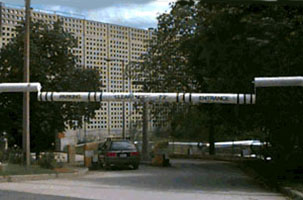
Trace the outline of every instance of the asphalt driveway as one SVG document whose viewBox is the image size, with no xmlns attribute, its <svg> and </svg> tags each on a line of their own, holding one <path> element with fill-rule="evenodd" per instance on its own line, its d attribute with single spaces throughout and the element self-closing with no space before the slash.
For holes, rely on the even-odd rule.
<svg viewBox="0 0 303 200">
<path fill-rule="evenodd" d="M 203 199 L 204 200 L 212 199 L 241 200 L 247 199 L 252 200 L 260 200 L 287 199 L 280 194 L 269 191 L 256 184 L 251 178 L 247 176 L 232 163 L 217 161 L 179 160 L 172 160 L 172 167 L 165 168 L 146 166 L 142 165 L 139 170 L 126 170 L 96 171 L 90 172 L 85 176 L 68 179 L 58 179 L 38 181 L 30 181 L 14 183 L 0 183 L 0 199 L 21 199 L 16 196 L 23 194 L 24 199 L 34 199 L 36 194 L 37 199 L 41 199 L 52 200 L 52 198 L 65 200 L 66 199 L 93 199 L 116 200 L 189 200 Z"/>
</svg>

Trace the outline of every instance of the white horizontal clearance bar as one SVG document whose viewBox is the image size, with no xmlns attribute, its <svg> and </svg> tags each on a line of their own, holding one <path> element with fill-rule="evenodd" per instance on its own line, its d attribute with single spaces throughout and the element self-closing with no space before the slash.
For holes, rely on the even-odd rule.
<svg viewBox="0 0 303 200">
<path fill-rule="evenodd" d="M 218 147 L 224 147 L 241 146 L 261 146 L 265 144 L 266 143 L 261 142 L 258 140 L 244 140 L 242 141 L 233 141 L 219 142 L 215 142 L 215 146 Z M 191 146 L 197 146 L 199 143 L 197 142 L 169 142 L 169 145 L 178 145 L 182 146 L 182 145 L 186 146 L 190 145 Z M 201 144 L 205 146 L 209 146 L 209 143 L 200 143 Z"/>
<path fill-rule="evenodd" d="M 40 84 L 41 83 L 1 83 L 0 86 L 0 92 L 40 92 L 41 88 L 42 88 Z"/>
<path fill-rule="evenodd" d="M 282 87 L 299 86 L 303 87 L 303 77 L 301 76 L 295 76 L 293 77 L 256 77 L 254 80 L 255 87 Z"/>
<path fill-rule="evenodd" d="M 71 102 L 90 102 L 113 101 L 118 101 L 147 102 L 159 103 L 162 102 L 171 102 L 169 103 L 177 102 L 194 103 L 207 103 L 230 104 L 255 104 L 256 98 L 254 94 L 230 94 L 208 93 L 127 93 L 89 92 L 43 92 L 38 94 L 38 101 L 48 101 Z"/>
</svg>

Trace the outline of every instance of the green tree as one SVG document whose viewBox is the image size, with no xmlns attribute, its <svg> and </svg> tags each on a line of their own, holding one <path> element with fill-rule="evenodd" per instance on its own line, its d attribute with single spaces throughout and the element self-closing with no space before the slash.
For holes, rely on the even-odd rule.
<svg viewBox="0 0 303 200">
<path fill-rule="evenodd" d="M 130 64 L 131 71 L 133 72 L 133 79 L 139 80 L 139 82 L 143 83 L 142 91 L 149 92 L 192 92 L 196 90 L 196 86 L 191 78 L 185 73 L 188 69 L 187 61 L 180 49 L 181 45 L 186 38 L 192 36 L 192 29 L 194 21 L 192 18 L 195 12 L 195 8 L 193 5 L 193 0 L 191 3 L 187 5 L 186 9 L 173 10 L 174 14 L 163 14 L 158 17 L 158 27 L 155 31 L 153 40 L 146 42 L 146 48 L 148 49 L 148 53 L 141 56 L 142 62 L 134 62 Z M 177 129 L 181 127 L 175 122 L 180 121 L 185 112 L 190 109 L 186 105 L 182 106 L 178 106 L 175 104 L 151 104 L 151 110 L 154 122 L 159 126 L 167 126 L 168 121 L 170 124 L 170 131 L 174 137 L 178 137 L 181 139 L 190 139 L 187 137 L 182 138 L 182 136 Z M 173 7 L 176 5 L 172 4 L 170 5 Z"/>
<path fill-rule="evenodd" d="M 78 42 L 73 35 L 63 29 L 61 22 L 58 21 L 52 25 L 41 23 L 43 22 L 31 23 L 30 54 L 30 82 L 40 82 L 44 91 L 97 91 L 100 87 L 99 75 L 96 71 L 83 69 L 83 66 L 77 65 L 78 57 L 73 54 L 72 50 L 78 47 Z M 99 109 L 100 103 L 73 103 L 51 102 L 37 102 L 37 93 L 31 93 L 31 99 L 30 103 L 31 111 L 30 115 L 31 123 L 30 129 L 31 131 L 31 146 L 32 150 L 39 152 L 39 151 L 51 149 L 54 142 L 56 133 L 64 131 L 68 125 L 71 127 L 81 127 L 83 116 L 87 120 L 95 115 L 94 110 Z M 24 26 L 20 25 L 16 27 L 17 35 L 9 44 L 2 48 L 0 55 L 0 76 L 2 82 L 23 82 L 23 60 L 24 38 Z M 4 93 L 0 95 L 0 119 L 0 132 L 5 131 L 12 136 L 12 140 L 9 144 L 14 144 L 22 145 L 22 94 L 6 94 Z"/>
<path fill-rule="evenodd" d="M 221 3 L 195 3 L 191 1 L 179 1 L 172 5 L 172 11 L 159 17 L 159 24 L 156 32 L 157 38 L 151 45 L 149 53 L 143 57 L 144 62 L 140 65 L 139 69 L 149 72 L 149 76 L 145 77 L 155 91 L 187 92 L 254 93 L 254 89 L 251 83 L 254 77 L 265 76 L 302 75 L 302 57 L 300 53 L 303 47 L 302 20 L 302 7 L 295 5 L 260 3 L 231 4 Z M 202 122 L 209 130 L 209 140 L 212 145 L 215 139 L 214 133 L 218 139 L 223 135 L 225 139 L 229 132 L 230 138 L 238 138 L 249 137 L 252 132 L 260 131 L 259 139 L 269 138 L 272 145 L 283 151 L 278 151 L 284 158 L 288 151 L 298 147 L 302 149 L 302 137 L 298 134 L 302 129 L 302 90 L 294 88 L 286 89 L 279 88 L 277 89 L 258 89 L 257 94 L 257 105 L 253 106 L 215 105 L 200 105 L 195 108 L 204 113 Z"/>
<path fill-rule="evenodd" d="M 258 76 L 292 76 L 302 74 L 302 58 L 298 54 L 302 49 L 302 7 L 297 6 L 262 4 L 234 5 L 222 4 L 200 4 L 199 13 L 208 17 L 205 23 L 197 29 L 195 36 L 186 42 L 188 59 L 195 77 L 206 85 L 209 92 L 236 92 L 241 93 L 252 92 L 251 80 Z M 244 132 L 254 128 L 265 132 L 259 138 L 267 138 L 275 148 L 279 149 L 278 157 L 285 158 L 298 148 L 303 148 L 299 144 L 302 138 L 298 133 L 302 131 L 302 90 L 294 88 L 278 88 L 257 90 L 257 105 L 253 107 L 239 106 L 236 118 L 230 117 L 232 110 L 231 106 L 218 105 L 215 114 L 225 128 L 232 126 L 238 127 L 236 131 Z"/>
</svg>

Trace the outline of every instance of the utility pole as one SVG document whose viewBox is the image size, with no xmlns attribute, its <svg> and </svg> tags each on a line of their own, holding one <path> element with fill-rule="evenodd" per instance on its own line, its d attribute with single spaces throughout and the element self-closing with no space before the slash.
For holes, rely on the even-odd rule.
<svg viewBox="0 0 303 200">
<path fill-rule="evenodd" d="M 129 136 L 133 137 L 131 138 L 134 139 L 134 137 L 132 131 L 132 103 L 131 99 L 128 103 L 129 106 L 128 107 L 129 110 L 128 111 L 129 126 L 128 131 L 129 129 Z M 129 92 L 132 93 L 132 87 L 131 83 L 132 77 L 131 69 L 132 68 L 128 67 L 128 84 Z"/>
<path fill-rule="evenodd" d="M 126 138 L 125 131 L 125 103 L 126 102 L 122 101 L 122 119 L 123 117 L 122 122 L 122 138 L 124 139 Z M 124 94 L 125 90 L 125 80 L 124 65 L 124 60 L 121 60 L 122 64 L 122 90 L 124 91 L 122 91 Z"/>
<path fill-rule="evenodd" d="M 107 92 L 110 92 L 110 66 L 109 62 L 113 61 L 112 59 L 106 58 L 105 60 L 107 63 Z M 110 117 L 111 117 L 110 113 L 111 111 L 110 106 L 110 102 L 107 102 L 107 126 L 108 136 L 110 136 L 110 131 L 111 121 Z"/>
<path fill-rule="evenodd" d="M 24 163 L 27 167 L 30 166 L 30 94 L 29 92 L 25 92 L 24 94 L 23 92 L 23 159 Z M 30 0 L 25 0 L 25 28 L 24 49 L 24 82 L 29 84 L 30 80 L 30 72 L 29 68 L 30 64 L 30 17 L 31 13 L 30 8 Z"/>
<path fill-rule="evenodd" d="M 86 122 L 85 117 L 83 117 L 84 127 L 84 142 L 86 143 L 87 142 L 87 138 L 86 127 Z"/>
</svg>

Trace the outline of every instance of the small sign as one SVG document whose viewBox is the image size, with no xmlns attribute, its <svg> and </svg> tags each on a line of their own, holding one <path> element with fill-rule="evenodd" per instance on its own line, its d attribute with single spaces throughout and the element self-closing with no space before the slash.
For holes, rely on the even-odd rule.
<svg viewBox="0 0 303 200">
<path fill-rule="evenodd" d="M 90 150 L 86 150 L 85 152 L 85 156 L 88 157 L 93 157 L 94 155 L 94 151 Z"/>
<path fill-rule="evenodd" d="M 98 155 L 94 154 L 93 157 L 93 162 L 97 163 L 98 161 Z"/>
<path fill-rule="evenodd" d="M 127 157 L 127 154 L 120 154 L 120 157 Z"/>
</svg>

